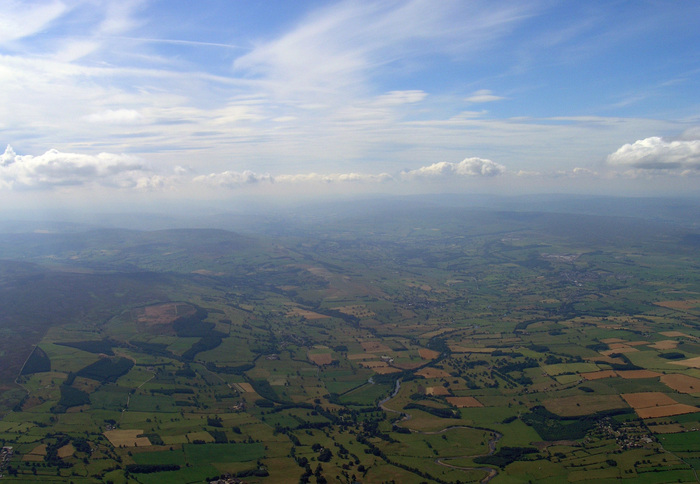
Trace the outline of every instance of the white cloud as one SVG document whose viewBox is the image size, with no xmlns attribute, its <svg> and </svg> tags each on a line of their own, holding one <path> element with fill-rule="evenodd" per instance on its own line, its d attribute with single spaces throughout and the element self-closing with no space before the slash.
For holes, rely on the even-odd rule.
<svg viewBox="0 0 700 484">
<path fill-rule="evenodd" d="M 451 55 L 474 55 L 502 35 L 537 7 L 516 2 L 496 9 L 491 2 L 472 1 L 465 5 L 460 2 L 440 2 L 439 8 L 432 0 L 412 0 L 404 2 L 341 2 L 315 12 L 289 32 L 271 41 L 258 43 L 253 50 L 235 60 L 234 69 L 253 79 L 260 79 L 259 88 L 287 101 L 301 101 L 309 96 L 317 100 L 321 98 L 332 104 L 366 92 L 368 80 L 377 69 L 390 65 L 392 69 L 411 68 L 416 55 L 444 54 Z"/>
<path fill-rule="evenodd" d="M 405 90 L 403 91 L 391 91 L 376 98 L 375 104 L 381 106 L 389 106 L 406 104 L 419 102 L 423 100 L 428 94 L 421 90 Z"/>
<path fill-rule="evenodd" d="M 141 114 L 137 111 L 129 109 L 121 109 L 113 110 L 109 109 L 104 111 L 86 116 L 85 119 L 90 122 L 96 123 L 115 124 L 130 124 L 141 120 L 142 118 Z"/>
<path fill-rule="evenodd" d="M 599 175 L 596 171 L 586 168 L 582 167 L 577 167 L 572 170 L 572 175 L 575 176 L 594 177 Z"/>
<path fill-rule="evenodd" d="M 414 170 L 406 171 L 401 174 L 408 178 L 433 178 L 442 177 L 449 178 L 459 176 L 495 176 L 503 174 L 506 170 L 504 166 L 487 159 L 477 158 L 466 158 L 458 163 L 444 162 L 440 162 Z"/>
<path fill-rule="evenodd" d="M 474 92 L 471 96 L 465 99 L 467 101 L 473 103 L 484 103 L 498 101 L 506 98 L 499 96 L 495 95 L 489 90 L 479 90 Z"/>
<path fill-rule="evenodd" d="M 0 4 L 0 44 L 30 36 L 35 34 L 45 28 L 46 26 L 66 12 L 67 6 L 62 2 L 58 0 L 34 2 L 33 4 L 25 1 L 20 1 L 6 0 Z"/>
<path fill-rule="evenodd" d="M 0 159 L 0 186 L 15 189 L 48 189 L 60 186 L 77 186 L 95 183 L 105 186 L 124 188 L 136 188 L 153 183 L 146 181 L 154 175 L 135 157 L 123 154 L 101 153 L 97 155 L 89 155 L 70 153 L 63 153 L 53 149 L 39 156 L 17 155 L 9 145 Z"/>
<path fill-rule="evenodd" d="M 348 173 L 323 174 L 313 173 L 308 174 L 286 175 L 277 175 L 274 179 L 276 183 L 341 183 L 348 182 L 367 183 L 379 183 L 388 182 L 394 180 L 392 176 L 386 173 L 376 174 Z"/>
<path fill-rule="evenodd" d="M 234 188 L 238 186 L 254 184 L 265 182 L 273 182 L 273 177 L 268 174 L 257 174 L 249 170 L 246 170 L 242 172 L 230 171 L 226 171 L 219 173 L 212 173 L 208 175 L 201 175 L 193 178 L 194 183 L 201 183 L 213 186 L 229 188 Z"/>
<path fill-rule="evenodd" d="M 684 140 L 668 141 L 658 137 L 652 137 L 640 140 L 632 144 L 626 144 L 607 157 L 607 162 L 614 167 L 656 171 L 657 170 L 700 170 L 700 140 Z"/>
</svg>

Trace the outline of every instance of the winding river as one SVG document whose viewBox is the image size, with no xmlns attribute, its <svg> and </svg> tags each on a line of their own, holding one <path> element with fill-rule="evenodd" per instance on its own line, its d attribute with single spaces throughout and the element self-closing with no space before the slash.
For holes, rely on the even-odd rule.
<svg viewBox="0 0 700 484">
<path fill-rule="evenodd" d="M 437 464 L 454 469 L 466 471 L 476 470 L 488 473 L 485 478 L 481 480 L 481 484 L 485 484 L 498 475 L 498 469 L 490 467 L 471 467 L 454 465 L 447 462 L 448 460 L 459 459 L 467 459 L 491 455 L 495 452 L 498 441 L 502 438 L 502 434 L 491 430 L 491 436 L 488 442 L 489 451 L 483 454 L 445 457 L 439 457 L 434 460 Z M 392 393 L 378 403 L 378 407 L 385 412 L 402 415 L 404 421 L 409 420 L 412 416 L 405 412 L 401 412 L 388 408 L 385 404 L 395 397 L 399 392 L 401 385 L 401 380 L 397 379 L 395 388 Z M 412 433 L 427 435 L 440 434 L 455 429 L 468 429 L 485 430 L 481 428 L 460 425 L 456 426 L 450 426 L 438 431 L 421 431 L 409 429 Z"/>
</svg>

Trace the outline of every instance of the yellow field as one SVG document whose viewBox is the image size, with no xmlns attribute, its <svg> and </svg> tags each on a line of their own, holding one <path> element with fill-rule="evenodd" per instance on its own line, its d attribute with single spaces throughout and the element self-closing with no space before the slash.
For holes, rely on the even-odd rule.
<svg viewBox="0 0 700 484">
<path fill-rule="evenodd" d="M 674 349 L 678 346 L 678 342 L 674 340 L 663 340 L 650 345 L 650 347 L 655 349 L 664 350 Z"/>
<path fill-rule="evenodd" d="M 238 390 L 244 393 L 251 393 L 255 392 L 251 384 L 246 382 L 241 382 L 243 383 L 234 383 L 233 385 L 237 387 Z"/>
<path fill-rule="evenodd" d="M 446 400 L 451 404 L 459 408 L 468 408 L 483 407 L 483 404 L 477 400 L 473 397 L 447 397 Z"/>
<path fill-rule="evenodd" d="M 384 352 L 391 352 L 391 348 L 384 344 L 380 342 L 376 341 L 365 341 L 360 344 L 367 353 Z"/>
<path fill-rule="evenodd" d="M 209 443 L 211 443 L 215 441 L 214 437 L 206 431 L 202 431 L 198 432 L 194 432 L 186 434 L 189 442 L 202 441 Z"/>
<path fill-rule="evenodd" d="M 581 373 L 580 376 L 587 380 L 594 380 L 608 378 L 612 378 L 617 376 L 616 372 L 612 370 L 601 370 L 601 371 Z"/>
<path fill-rule="evenodd" d="M 642 408 L 657 407 L 676 404 L 677 402 L 667 395 L 660 392 L 642 392 L 638 393 L 622 394 L 621 397 L 632 407 L 636 410 Z"/>
<path fill-rule="evenodd" d="M 649 429 L 654 433 L 662 434 L 677 433 L 685 431 L 685 428 L 679 424 L 675 423 L 673 424 L 667 424 L 661 425 L 649 426 Z"/>
<path fill-rule="evenodd" d="M 334 309 L 342 313 L 356 317 L 361 318 L 371 317 L 375 316 L 375 313 L 369 310 L 363 305 L 347 305 L 349 306 L 338 307 Z"/>
<path fill-rule="evenodd" d="M 71 456 L 75 453 L 75 449 L 71 442 L 69 443 L 56 450 L 59 458 L 66 458 Z"/>
<path fill-rule="evenodd" d="M 652 407 L 640 409 L 635 409 L 640 418 L 644 419 L 651 418 L 659 418 L 692 413 L 700 411 L 699 408 L 683 404 L 672 404 L 674 405 L 669 405 L 657 407 Z"/>
<path fill-rule="evenodd" d="M 311 311 L 300 308 L 294 308 L 287 311 L 287 316 L 300 316 L 308 320 L 313 320 L 320 319 L 329 318 L 329 316 L 321 314 Z"/>
<path fill-rule="evenodd" d="M 37 462 L 44 461 L 44 456 L 46 456 L 46 452 L 47 446 L 46 444 L 40 444 L 31 450 L 30 452 L 23 456 L 22 461 Z"/>
<path fill-rule="evenodd" d="M 376 358 L 376 355 L 363 353 L 357 353 L 355 354 L 349 354 L 348 357 L 349 360 L 354 360 L 371 359 Z"/>
<path fill-rule="evenodd" d="M 695 393 L 700 393 L 700 379 L 690 376 L 679 374 L 669 374 L 667 375 L 661 375 L 660 381 L 672 389 L 682 393 L 692 394 Z"/>
<path fill-rule="evenodd" d="M 660 332 L 661 335 L 669 337 L 684 337 L 692 339 L 693 337 L 685 333 L 677 331 L 669 331 L 667 332 Z"/>
<path fill-rule="evenodd" d="M 388 374 L 400 372 L 401 370 L 397 368 L 390 367 L 386 366 L 388 367 L 381 367 L 372 369 L 378 374 Z"/>
<path fill-rule="evenodd" d="M 328 353 L 313 354 L 309 353 L 308 358 L 311 362 L 319 366 L 328 365 L 332 363 L 332 354 Z"/>
<path fill-rule="evenodd" d="M 116 447 L 142 447 L 149 446 L 152 444 L 147 437 L 139 437 L 137 436 L 143 434 L 143 430 L 139 429 L 137 430 L 110 430 L 103 433 L 106 438 Z"/>
<path fill-rule="evenodd" d="M 419 354 L 422 359 L 431 360 L 436 358 L 440 356 L 440 352 L 428 349 L 422 348 L 420 349 L 419 350 Z"/>
<path fill-rule="evenodd" d="M 425 393 L 427 395 L 441 396 L 450 395 L 450 393 L 448 389 L 442 386 L 433 386 L 431 387 L 427 387 Z"/>
<path fill-rule="evenodd" d="M 496 350 L 496 348 L 478 347 L 467 347 L 456 345 L 449 344 L 448 346 L 452 352 L 459 353 L 490 353 Z"/>
<path fill-rule="evenodd" d="M 686 360 L 669 362 L 671 364 L 693 368 L 700 368 L 700 357 L 694 357 L 696 358 L 691 358 Z"/>
<path fill-rule="evenodd" d="M 450 376 L 450 374 L 444 370 L 435 368 L 424 368 L 415 373 L 425 378 L 445 378 Z"/>
<path fill-rule="evenodd" d="M 672 301 L 662 301 L 654 303 L 656 305 L 672 309 L 684 310 L 688 310 L 700 305 L 700 299 L 696 299 L 692 300 Z"/>
<path fill-rule="evenodd" d="M 698 412 L 700 409 L 692 406 L 678 403 L 669 396 L 659 392 L 645 392 L 641 393 L 623 394 L 620 396 L 631 406 L 632 406 L 641 419 L 652 418 L 659 418 Z"/>
<path fill-rule="evenodd" d="M 566 417 L 573 416 L 589 415 L 596 412 L 621 408 L 625 408 L 625 402 L 617 395 L 578 395 L 575 396 L 546 400 L 542 402 L 546 409 L 555 414 Z"/>
<path fill-rule="evenodd" d="M 661 376 L 661 373 L 656 372 L 648 370 L 627 370 L 625 371 L 618 371 L 617 373 L 621 378 L 630 379 L 636 379 L 653 378 Z"/>
</svg>

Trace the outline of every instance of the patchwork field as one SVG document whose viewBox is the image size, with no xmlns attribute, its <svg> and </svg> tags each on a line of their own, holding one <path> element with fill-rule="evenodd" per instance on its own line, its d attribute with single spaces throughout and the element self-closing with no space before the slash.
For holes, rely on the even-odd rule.
<svg viewBox="0 0 700 484">
<path fill-rule="evenodd" d="M 319 221 L 311 212 L 290 224 L 260 222 L 270 233 L 243 236 L 226 230 L 114 231 L 72 234 L 24 234 L 20 251 L 14 238 L 0 234 L 0 377 L 0 437 L 6 449 L 0 473 L 12 482 L 138 483 L 207 482 L 226 475 L 252 484 L 299 482 L 505 483 L 544 482 L 694 482 L 700 463 L 697 438 L 700 418 L 700 314 L 696 303 L 700 289 L 696 246 L 687 243 L 688 229 L 630 219 L 541 212 L 533 213 L 421 206 Z"/>
</svg>

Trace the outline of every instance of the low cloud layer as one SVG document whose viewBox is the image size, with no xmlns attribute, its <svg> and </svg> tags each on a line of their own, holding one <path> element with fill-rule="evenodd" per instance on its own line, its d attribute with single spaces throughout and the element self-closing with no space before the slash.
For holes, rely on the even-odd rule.
<svg viewBox="0 0 700 484">
<path fill-rule="evenodd" d="M 444 162 L 437 163 L 414 170 L 407 171 L 402 173 L 403 176 L 409 178 L 446 178 L 458 176 L 481 176 L 488 177 L 502 175 L 506 170 L 504 166 L 487 159 L 477 158 L 468 158 L 458 163 Z"/>
<path fill-rule="evenodd" d="M 700 171 L 700 139 L 667 141 L 659 137 L 650 137 L 631 144 L 626 144 L 607 157 L 607 163 L 614 167 L 654 171 L 670 170 L 685 171 Z"/>
<path fill-rule="evenodd" d="M 157 173 L 145 166 L 138 158 L 123 154 L 101 153 L 97 155 L 66 153 L 53 149 L 39 156 L 17 155 L 9 145 L 0 157 L 0 189 L 49 189 L 62 186 L 96 185 L 126 189 L 150 189 L 183 187 L 190 184 L 228 189 L 267 183 L 294 185 L 309 184 L 374 184 L 412 182 L 434 179 L 446 180 L 467 177 L 493 177 L 505 173 L 505 167 L 488 159 L 468 158 L 458 163 L 440 162 L 394 175 L 387 173 L 362 173 L 356 172 L 324 174 L 316 172 L 272 175 L 267 173 L 260 174 L 250 170 L 239 171 L 231 170 L 203 175 L 197 175 L 188 169 L 177 166 L 171 174 Z"/>
<path fill-rule="evenodd" d="M 39 156 L 25 155 L 17 155 L 10 145 L 0 158 L 0 186 L 13 189 L 47 189 L 60 186 L 77 186 L 95 183 L 101 185 L 122 188 L 144 188 L 158 185 L 157 179 L 137 158 L 123 154 L 101 153 L 97 155 L 89 155 L 70 153 L 63 153 L 53 149 Z"/>
</svg>

